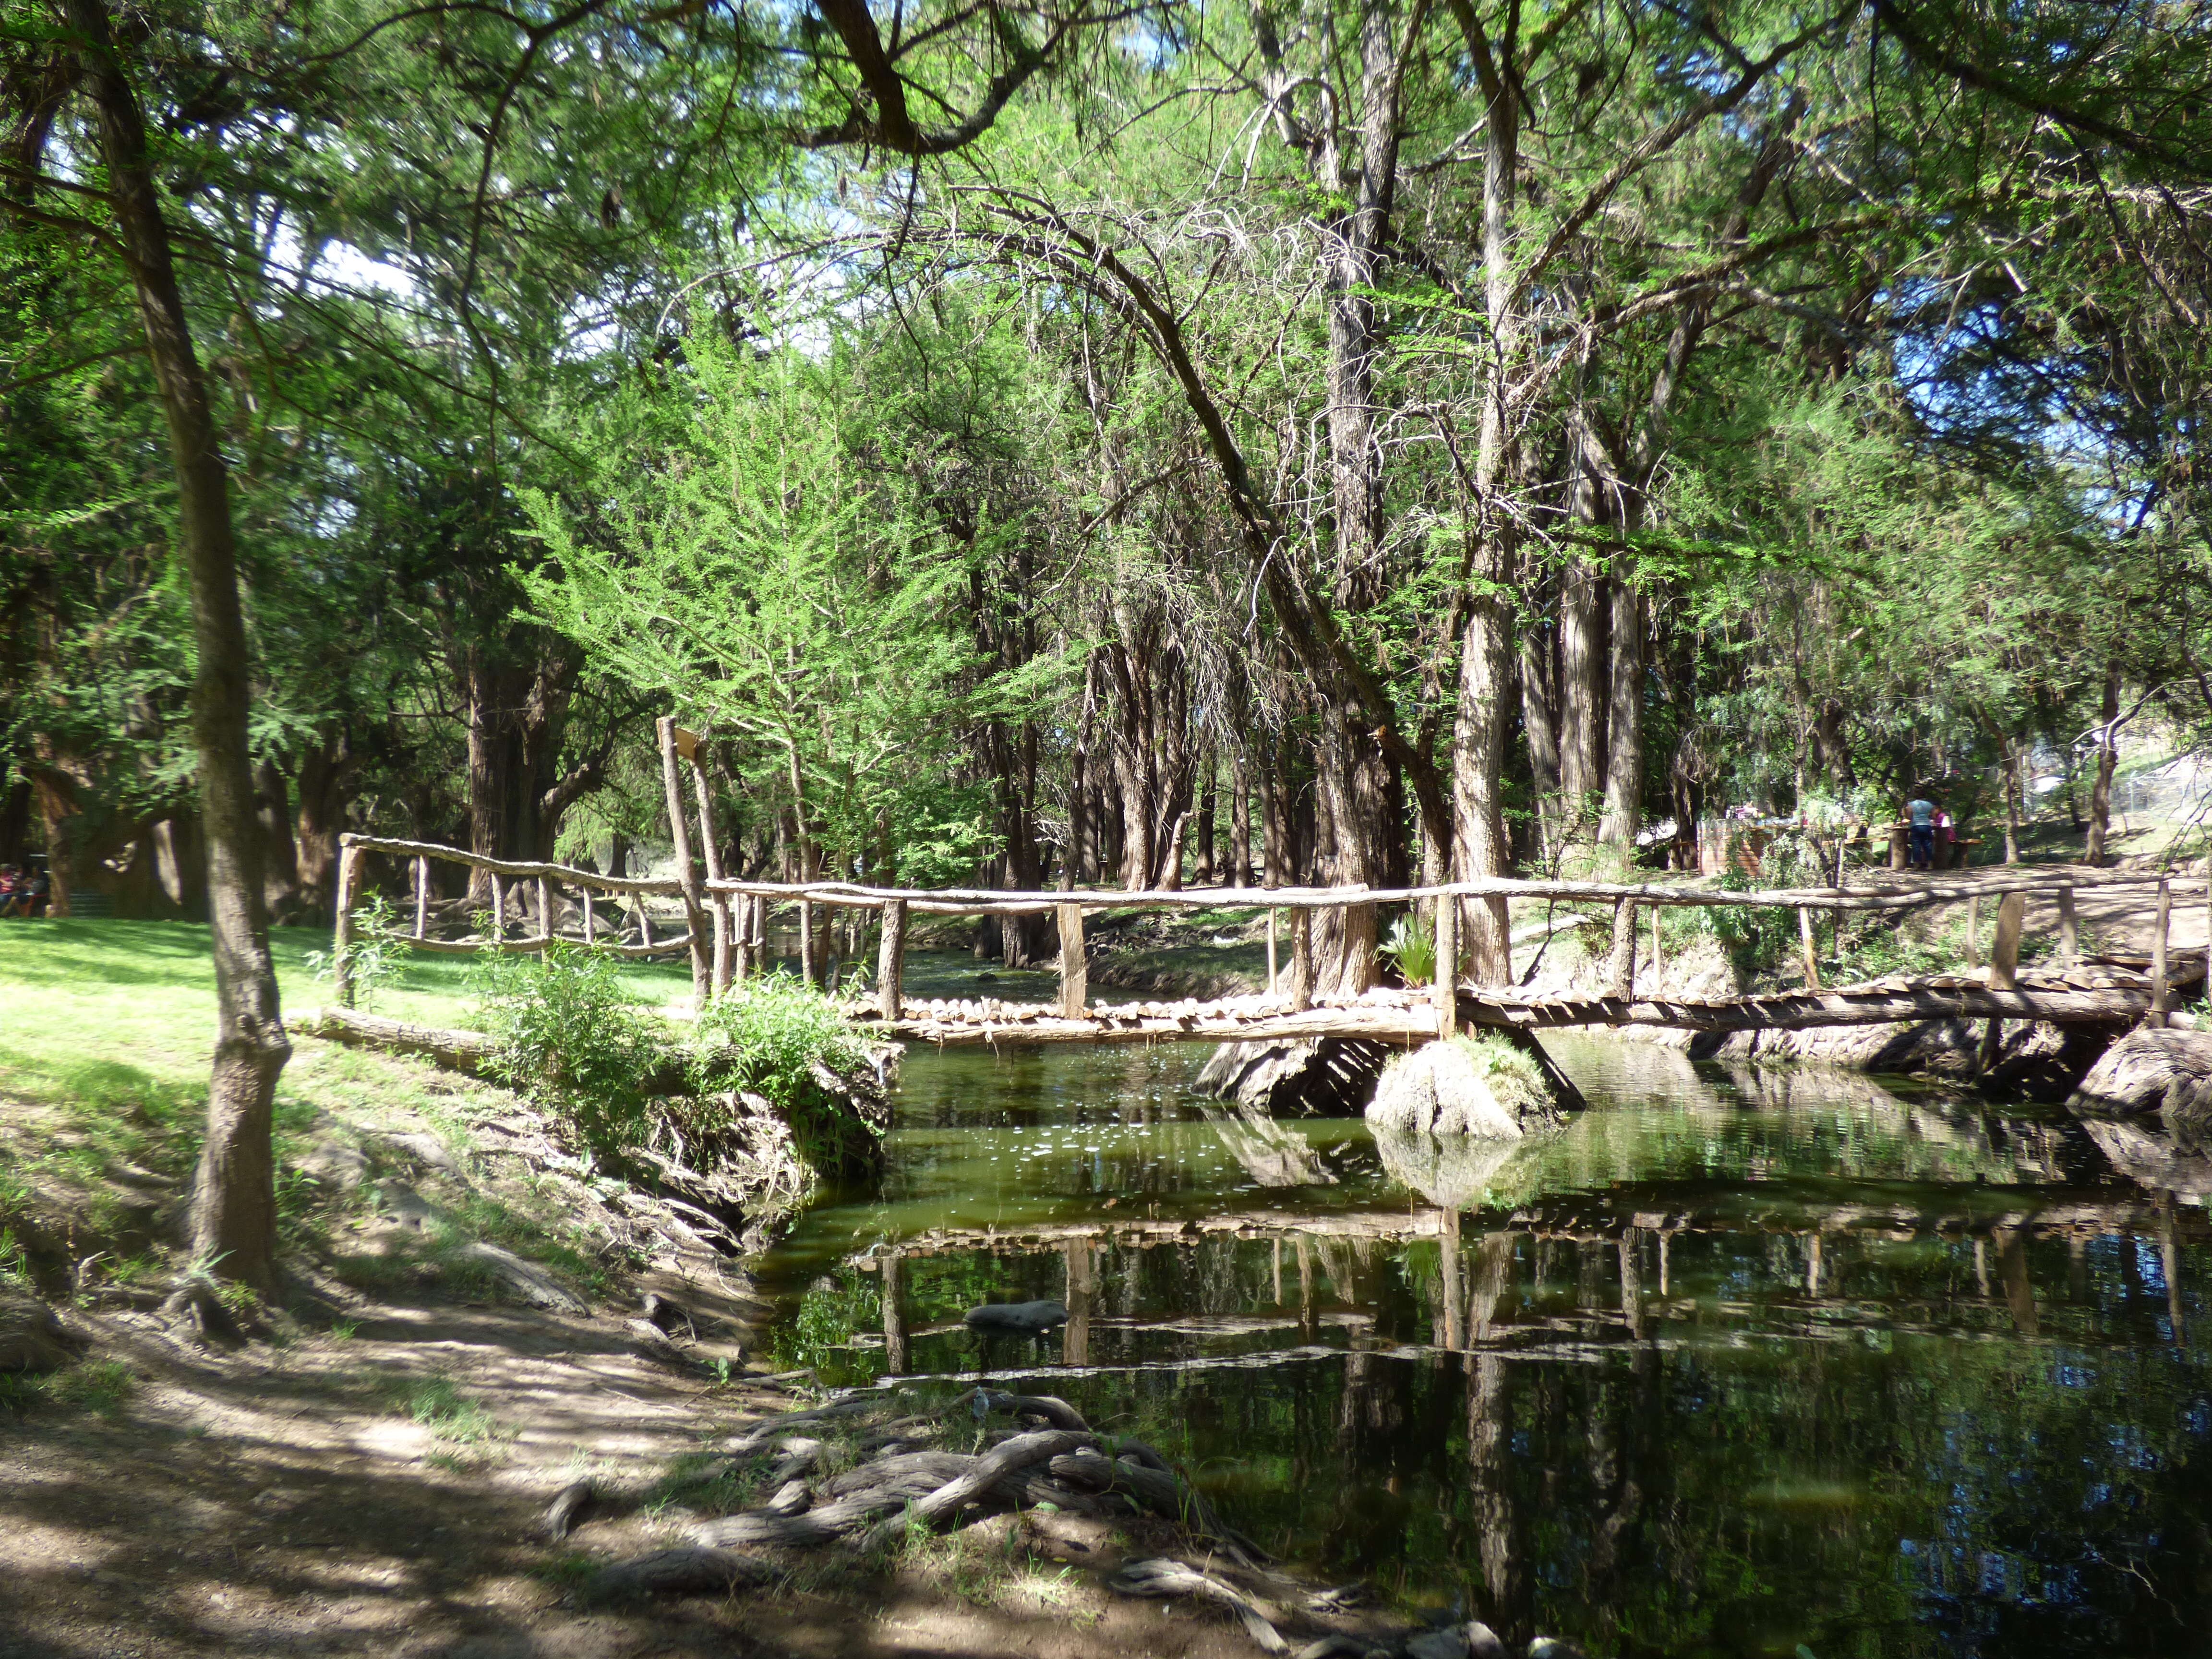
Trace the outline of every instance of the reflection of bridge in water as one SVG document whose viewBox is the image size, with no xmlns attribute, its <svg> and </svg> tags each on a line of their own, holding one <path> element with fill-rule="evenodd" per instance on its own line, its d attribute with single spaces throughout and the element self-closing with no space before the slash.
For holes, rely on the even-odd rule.
<svg viewBox="0 0 2212 1659">
<path fill-rule="evenodd" d="M 1948 1328 L 1943 1319 L 1870 1318 L 1868 1298 L 1844 1287 L 1866 1270 L 1887 1277 L 1900 1264 L 1942 1259 L 1968 1276 L 1977 1300 L 2023 1334 L 2037 1327 L 2026 1252 L 2063 1252 L 2075 1270 L 2098 1243 L 2127 1239 L 2160 1264 L 2174 1331 L 2181 1329 L 2178 1253 L 2212 1243 L 2212 1219 L 2159 1186 L 2098 1178 L 2100 1142 L 2068 1121 L 1893 1095 L 1872 1079 L 1832 1072 L 1696 1067 L 1676 1054 L 1638 1047 L 1638 1061 L 1675 1074 L 1660 1093 L 1686 1109 L 1677 1130 L 1692 1142 L 1762 1106 L 1810 1127 L 1842 1103 L 1855 1145 L 1877 1146 L 1881 1175 L 1774 1173 L 1757 1169 L 1638 1174 L 1636 1153 L 1607 1170 L 1605 1112 L 1579 1120 L 1582 1128 L 1508 1142 L 1376 1132 L 1382 1170 L 1409 1191 L 1406 1206 L 1314 1203 L 1338 1178 L 1294 1127 L 1259 1114 L 1202 1104 L 1206 1119 L 1255 1186 L 1281 1193 L 1297 1209 L 1255 1204 L 1197 1215 L 1135 1214 L 926 1230 L 848 1255 L 848 1264 L 880 1276 L 886 1361 L 905 1373 L 915 1341 L 961 1330 L 954 1322 L 908 1324 L 909 1273 L 934 1258 L 1058 1258 L 1054 1285 L 1028 1277 L 1030 1295 L 1059 1291 L 1071 1314 L 1054 1362 L 1021 1344 L 983 1348 L 975 1361 L 991 1377 L 1192 1371 L 1484 1352 L 1502 1359 L 1601 1360 L 1626 1342 L 1676 1343 L 1653 1327 L 1699 1316 L 1678 1280 L 1686 1258 L 1694 1278 L 1722 1259 L 1766 1282 L 1784 1261 L 1796 1288 L 1761 1307 L 1785 1335 L 1826 1340 L 1868 1329 Z M 1434 1263 L 1433 1328 L 1426 1342 L 1376 1328 L 1369 1281 L 1411 1248 Z M 1242 1286 L 1237 1295 L 1148 1315 L 1101 1289 L 1141 1274 L 1139 1260 L 1164 1249 L 1184 1265 L 1167 1269 L 1177 1284 Z M 1519 1273 L 1540 1285 L 1565 1271 L 1577 1285 L 1572 1311 L 1537 1316 L 1479 1307 L 1484 1275 Z M 1290 1340 L 1237 1352 L 1271 1332 Z"/>
</svg>

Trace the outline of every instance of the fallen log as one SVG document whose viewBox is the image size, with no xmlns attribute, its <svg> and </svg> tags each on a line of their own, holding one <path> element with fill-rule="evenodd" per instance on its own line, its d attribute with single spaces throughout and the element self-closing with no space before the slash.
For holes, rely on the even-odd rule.
<svg viewBox="0 0 2212 1659">
<path fill-rule="evenodd" d="M 331 1007 L 310 1012 L 295 1028 L 306 1034 L 356 1047 L 422 1056 L 446 1068 L 473 1076 L 482 1075 L 494 1051 L 491 1039 L 483 1033 L 421 1024 L 356 1010 Z"/>
</svg>

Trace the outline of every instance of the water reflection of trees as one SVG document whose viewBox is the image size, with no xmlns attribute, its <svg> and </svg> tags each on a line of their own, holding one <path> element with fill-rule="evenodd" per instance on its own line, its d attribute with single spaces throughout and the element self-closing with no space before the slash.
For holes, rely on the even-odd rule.
<svg viewBox="0 0 2212 1659">
<path fill-rule="evenodd" d="M 918 1364 L 967 1297 L 1062 1298 L 1072 1316 L 1058 1341 L 1012 1363 L 1071 1368 L 1054 1391 L 1179 1455 L 1249 1529 L 1322 1571 L 1372 1576 L 1438 1601 L 1455 1593 L 1508 1634 L 1573 1633 L 1595 1651 L 2179 1652 L 2212 1611 L 2212 1547 L 2203 1490 L 2212 1489 L 2212 1362 L 2202 1338 L 2211 1237 L 2201 1212 L 2107 1181 L 2092 1141 L 2060 1120 L 1908 1093 L 1841 1073 L 1696 1068 L 1657 1049 L 1637 1060 L 1651 1081 L 1545 1139 L 1508 1146 L 1377 1142 L 1384 1169 L 1423 1201 L 1412 1211 L 1321 1214 L 1298 1191 L 1341 1193 L 1302 1135 L 1223 1115 L 1188 1125 L 1266 1192 L 1236 1236 L 1140 1237 L 1099 1222 L 1089 1235 L 911 1259 L 881 1280 Z"/>
</svg>

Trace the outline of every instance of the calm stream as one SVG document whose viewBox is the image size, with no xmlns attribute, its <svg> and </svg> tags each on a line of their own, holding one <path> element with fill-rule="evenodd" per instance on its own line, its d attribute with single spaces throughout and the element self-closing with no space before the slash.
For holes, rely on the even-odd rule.
<svg viewBox="0 0 2212 1659">
<path fill-rule="evenodd" d="M 2204 1213 L 2118 1178 L 2061 1114 L 1986 1105 L 1819 1069 L 1727 1072 L 1647 1047 L 1579 1041 L 1556 1044 L 1593 1106 L 1554 1137 L 1505 1150 L 1380 1145 L 1361 1121 L 1247 1121 L 1188 1093 L 1205 1048 L 911 1052 L 904 1066 L 889 1171 L 878 1188 L 828 1194 L 760 1265 L 781 1356 L 842 1383 L 915 1373 L 1052 1392 L 1178 1458 L 1235 1522 L 1304 1571 L 1334 1582 L 1359 1578 L 1410 1605 L 1464 1603 L 1510 1635 L 1569 1634 L 1600 1655 L 2212 1654 L 2212 1354 L 2207 1346 L 2212 1247 Z M 1063 1299 L 1072 1322 L 1042 1340 L 973 1336 L 958 1322 L 979 1301 Z"/>
</svg>

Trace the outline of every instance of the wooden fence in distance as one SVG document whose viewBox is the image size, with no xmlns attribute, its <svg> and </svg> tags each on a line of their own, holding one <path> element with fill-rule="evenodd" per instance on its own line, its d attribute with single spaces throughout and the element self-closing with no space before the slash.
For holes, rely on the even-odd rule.
<svg viewBox="0 0 2212 1659">
<path fill-rule="evenodd" d="M 1060 936 L 1059 1017 L 1082 1018 L 1088 1005 L 1083 920 L 1087 911 L 1243 908 L 1267 913 L 1269 996 L 1285 996 L 1292 1012 L 1312 1006 L 1311 916 L 1316 909 L 1468 898 L 1518 897 L 1611 906 L 1632 941 L 1638 911 L 1671 907 L 1789 908 L 1796 911 L 1808 941 L 1814 913 L 1893 912 L 1941 902 L 1996 898 L 1998 908 L 1988 988 L 2004 991 L 2014 984 L 2028 896 L 2056 897 L 2060 909 L 2059 959 L 2074 956 L 2074 895 L 2089 889 L 2156 887 L 2158 919 L 2148 975 L 2150 1018 L 2162 1024 L 2169 1002 L 2167 949 L 2175 878 L 2163 872 L 2009 866 L 1856 887 L 1732 890 L 1668 884 L 1484 879 L 1398 889 L 1354 887 L 1223 888 L 1180 890 L 891 889 L 830 881 L 780 883 L 725 877 L 712 865 L 705 879 L 619 878 L 556 863 L 501 860 L 437 844 L 348 834 L 342 840 L 334 957 L 339 1003 L 351 1001 L 348 961 L 364 858 L 373 853 L 412 861 L 415 909 L 411 945 L 436 951 L 540 951 L 564 938 L 637 957 L 688 952 L 702 1001 L 721 994 L 765 960 L 767 912 L 773 903 L 799 908 L 803 967 L 812 978 L 811 909 L 816 905 L 881 913 L 876 980 L 878 1018 L 896 1023 L 904 1012 L 901 986 L 908 920 L 912 915 L 1007 916 L 1054 913 Z M 436 860 L 490 873 L 489 933 L 454 940 L 428 935 L 429 866 Z M 1456 905 L 1435 904 L 1437 959 L 1455 970 L 1437 975 L 1432 989 L 1440 1029 L 1451 1029 L 1458 1005 Z M 512 881 L 535 882 L 537 933 L 507 938 L 504 889 Z M 595 902 L 631 902 L 641 935 L 636 943 L 602 945 Z M 682 897 L 691 921 L 684 934 L 655 941 L 641 899 Z M 564 935 L 556 925 L 556 899 L 563 886 L 578 893 L 576 933 Z M 1279 971 L 1277 917 L 1288 917 L 1289 972 Z M 1634 950 L 1615 994 L 1632 998 Z M 2207 884 L 2208 927 L 2212 928 L 2212 884 Z"/>
</svg>

